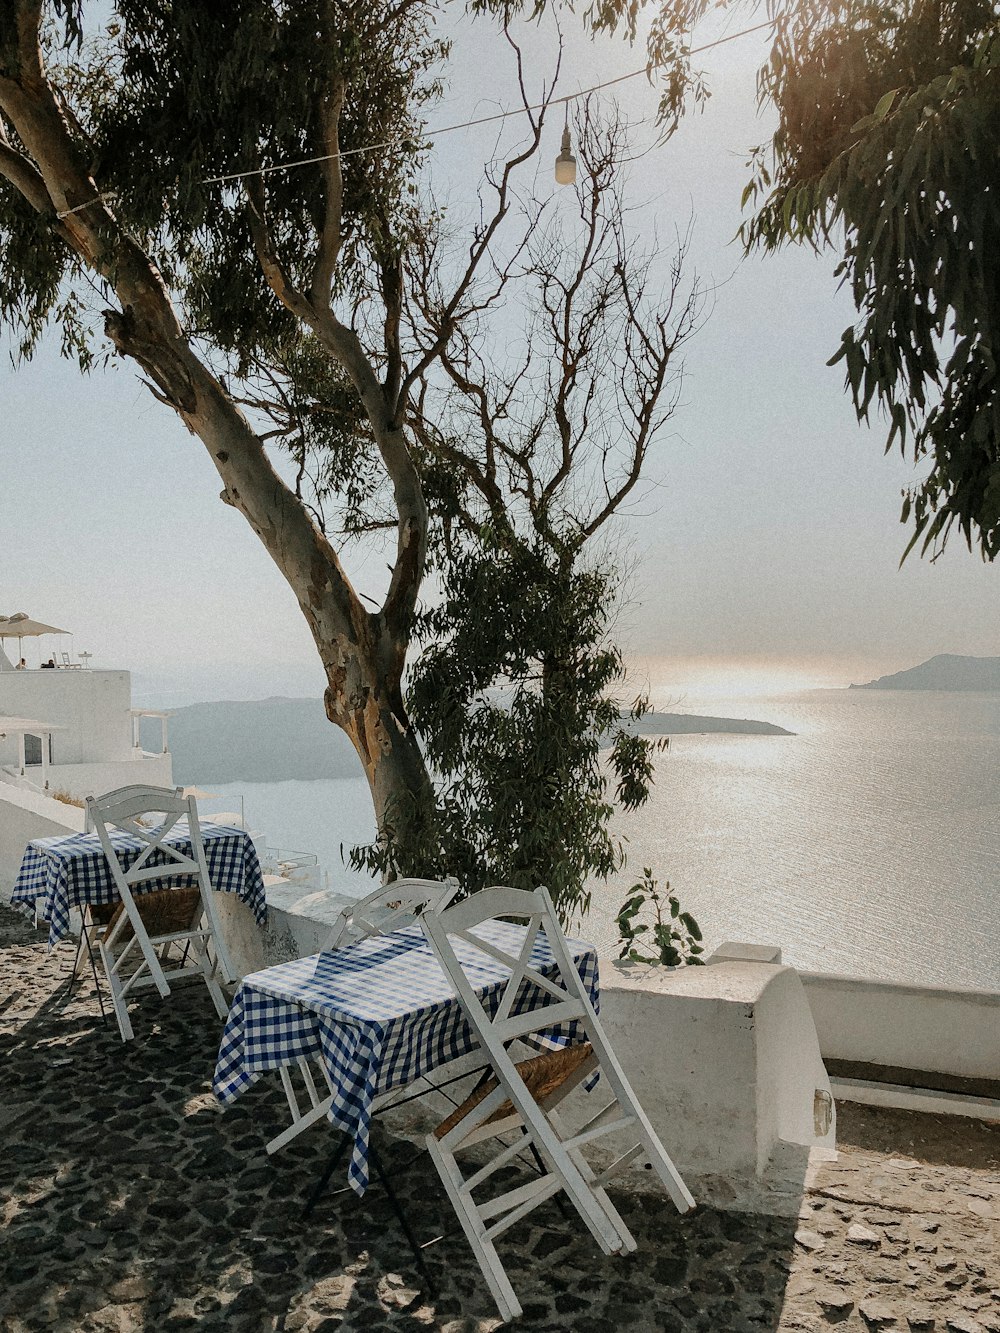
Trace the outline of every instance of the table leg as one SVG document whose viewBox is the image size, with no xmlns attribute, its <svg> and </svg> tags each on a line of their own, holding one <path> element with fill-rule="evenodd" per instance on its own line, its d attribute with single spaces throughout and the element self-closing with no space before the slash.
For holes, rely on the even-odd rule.
<svg viewBox="0 0 1000 1333">
<path fill-rule="evenodd" d="M 353 1141 L 348 1135 L 344 1135 L 341 1143 L 333 1154 L 320 1179 L 311 1191 L 302 1214 L 304 1220 L 310 1216 L 316 1204 L 326 1189 L 334 1172 L 342 1162 Z"/>
<path fill-rule="evenodd" d="M 369 1143 L 369 1159 L 375 1172 L 384 1188 L 413 1254 L 417 1265 L 432 1294 L 436 1293 L 435 1285 L 424 1260 L 422 1248 L 418 1242 L 403 1208 L 382 1165 L 380 1157 L 373 1143 Z"/>
</svg>

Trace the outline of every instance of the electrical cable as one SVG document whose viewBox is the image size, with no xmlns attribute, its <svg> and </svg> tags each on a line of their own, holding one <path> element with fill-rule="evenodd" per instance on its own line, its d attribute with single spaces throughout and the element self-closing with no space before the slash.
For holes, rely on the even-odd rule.
<svg viewBox="0 0 1000 1333">
<path fill-rule="evenodd" d="M 398 146 L 418 140 L 436 139 L 440 136 L 462 129 L 476 127 L 536 111 L 565 104 L 568 112 L 569 103 L 637 77 L 650 74 L 649 65 L 642 68 L 556 99 L 442 127 L 415 135 L 404 136 L 344 150 L 340 152 L 301 159 L 287 163 L 203 179 L 202 184 L 220 184 L 287 171 L 310 165 Z M 693 56 L 743 37 L 775 26 L 776 20 L 769 20 L 692 49 L 687 54 Z"/>
</svg>

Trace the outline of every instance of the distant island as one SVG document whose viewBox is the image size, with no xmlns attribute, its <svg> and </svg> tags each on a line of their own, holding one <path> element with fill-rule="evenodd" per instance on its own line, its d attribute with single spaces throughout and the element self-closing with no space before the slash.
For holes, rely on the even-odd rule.
<svg viewBox="0 0 1000 1333">
<path fill-rule="evenodd" d="M 226 701 L 202 703 L 173 710 L 168 724 L 175 782 L 186 785 L 207 785 L 234 782 L 267 782 L 359 777 L 361 772 L 356 755 L 346 735 L 327 721 L 322 699 L 277 697 L 256 701 Z M 650 713 L 637 724 L 628 721 L 626 725 L 648 736 L 715 732 L 766 735 L 793 734 L 767 722 L 672 713 Z"/>
<path fill-rule="evenodd" d="M 645 714 L 637 723 L 627 717 L 623 717 L 626 729 L 644 735 L 700 734 L 709 733 L 765 735 L 772 736 L 788 736 L 796 734 L 776 725 L 764 721 L 675 713 L 653 713 Z"/>
<path fill-rule="evenodd" d="M 976 657 L 947 654 L 939 654 L 915 667 L 882 677 L 864 684 L 851 684 L 850 689 L 918 690 L 939 691 L 1000 691 L 1000 657 Z"/>
<path fill-rule="evenodd" d="M 360 777 L 361 770 L 355 751 L 346 735 L 327 720 L 322 699 L 276 697 L 255 701 L 226 701 L 202 703 L 174 710 L 167 725 L 175 782 L 186 785 L 207 785 L 231 782 L 266 782 Z"/>
</svg>

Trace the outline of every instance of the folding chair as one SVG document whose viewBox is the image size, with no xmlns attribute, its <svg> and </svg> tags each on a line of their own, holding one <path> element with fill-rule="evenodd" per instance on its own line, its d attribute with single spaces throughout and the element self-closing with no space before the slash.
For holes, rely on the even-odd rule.
<svg viewBox="0 0 1000 1333">
<path fill-rule="evenodd" d="M 388 934 L 413 924 L 423 910 L 444 908 L 459 890 L 458 881 L 451 876 L 442 881 L 411 878 L 400 879 L 381 887 L 366 897 L 344 908 L 335 921 L 320 952 L 335 951 L 357 939 Z M 307 1057 L 299 1057 L 293 1066 L 283 1066 L 279 1072 L 291 1115 L 291 1124 L 266 1144 L 267 1154 L 273 1154 L 325 1116 L 331 1107 L 332 1089 L 325 1065 L 317 1060 L 318 1080 Z M 291 1070 L 297 1067 L 304 1085 L 307 1107 L 301 1108 Z"/>
<path fill-rule="evenodd" d="M 88 823 L 97 831 L 121 902 L 91 918 L 88 946 L 95 944 L 103 965 L 123 1042 L 134 1036 L 126 1005 L 127 997 L 136 990 L 154 987 L 164 999 L 171 993 L 168 981 L 183 977 L 202 976 L 220 1018 L 227 1018 L 228 1007 L 216 974 L 229 984 L 235 979 L 217 917 L 194 798 L 158 787 L 132 786 L 86 801 Z M 145 845 L 130 866 L 111 840 L 109 828 L 114 826 Z M 164 841 L 182 817 L 186 817 L 192 850 L 190 856 Z M 141 820 L 149 814 L 162 814 L 162 821 L 151 826 Z M 172 881 L 155 890 L 144 887 L 162 880 Z"/>
<path fill-rule="evenodd" d="M 567 946 L 547 890 L 486 889 L 443 912 L 426 911 L 420 925 L 449 979 L 495 1073 L 427 1137 L 427 1146 L 504 1321 L 518 1316 L 522 1310 L 493 1244 L 497 1237 L 545 1200 L 564 1192 L 606 1254 L 635 1251 L 635 1240 L 605 1191 L 606 1182 L 642 1154 L 647 1158 L 679 1212 L 688 1212 L 695 1203 L 643 1112 L 609 1044 Z M 500 995 L 493 994 L 487 1005 L 479 999 L 455 951 L 455 939 L 508 966 L 511 974 Z M 570 1092 L 598 1072 L 612 1098 L 578 1130 L 570 1130 L 557 1109 Z M 515 1064 L 509 1046 L 567 1024 L 576 1024 L 573 1034 L 587 1039 Z M 502 1169 L 511 1165 L 527 1146 L 543 1158 L 544 1174 L 513 1188 L 496 1179 L 491 1197 L 476 1199 L 476 1193 Z M 605 1135 L 626 1130 L 639 1141 L 599 1171 L 588 1162 L 582 1149 Z M 474 930 L 498 919 L 525 921 L 528 929 L 516 957 Z M 517 1137 L 465 1177 L 455 1153 L 512 1131 Z M 531 955 L 543 931 L 558 971 L 558 979 L 541 975 Z"/>
</svg>

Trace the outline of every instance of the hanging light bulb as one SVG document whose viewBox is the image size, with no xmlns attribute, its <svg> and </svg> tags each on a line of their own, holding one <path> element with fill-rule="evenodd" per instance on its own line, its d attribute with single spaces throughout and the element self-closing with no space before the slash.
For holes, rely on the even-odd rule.
<svg viewBox="0 0 1000 1333">
<path fill-rule="evenodd" d="M 570 132 L 568 124 L 568 102 L 566 108 L 566 119 L 562 136 L 561 150 L 555 161 L 555 180 L 557 185 L 573 185 L 576 180 L 576 160 L 571 151 L 571 145 Z"/>
</svg>

